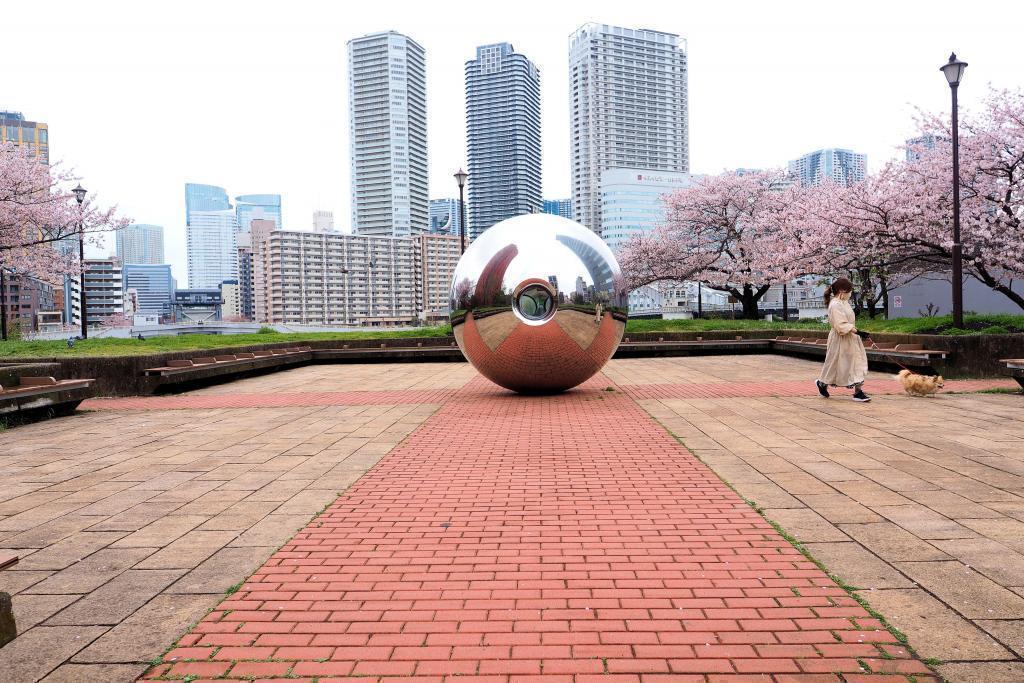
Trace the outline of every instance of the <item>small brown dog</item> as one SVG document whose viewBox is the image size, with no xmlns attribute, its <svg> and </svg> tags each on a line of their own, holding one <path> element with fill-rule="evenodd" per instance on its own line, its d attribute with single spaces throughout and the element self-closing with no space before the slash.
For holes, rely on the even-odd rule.
<svg viewBox="0 0 1024 683">
<path fill-rule="evenodd" d="M 944 380 L 941 375 L 933 376 L 927 376 L 914 373 L 906 369 L 902 369 L 897 376 L 897 380 L 901 382 L 905 391 L 908 395 L 924 397 L 935 393 L 944 386 Z"/>
</svg>

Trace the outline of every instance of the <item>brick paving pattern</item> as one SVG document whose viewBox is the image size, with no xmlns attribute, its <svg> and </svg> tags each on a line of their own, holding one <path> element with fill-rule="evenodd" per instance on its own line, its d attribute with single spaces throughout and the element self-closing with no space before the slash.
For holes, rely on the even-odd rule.
<svg viewBox="0 0 1024 683">
<path fill-rule="evenodd" d="M 19 636 L 0 650 L 0 682 L 7 683 L 102 681 L 106 683 L 135 680 L 159 654 L 220 601 L 227 589 L 245 578 L 316 514 L 437 409 L 437 404 L 409 404 L 196 410 L 99 411 L 22 426 L 0 433 L 0 547 L 14 550 L 22 559 L 13 569 L 0 571 L 0 589 L 12 594 Z M 423 367 L 421 389 L 448 384 L 428 381 L 437 370 Z"/>
<path fill-rule="evenodd" d="M 171 396 L 105 401 L 89 412 L 0 432 L 0 548 L 14 548 L 23 559 L 14 570 L 0 571 L 0 589 L 13 594 L 20 636 L 0 651 L 0 682 L 130 681 L 256 568 L 258 574 L 179 644 L 170 676 L 233 678 L 380 682 L 411 676 L 425 683 L 456 676 L 474 683 L 526 683 L 539 674 L 557 683 L 660 683 L 695 681 L 873 681 L 898 672 L 928 681 L 921 665 L 722 484 L 716 474 L 735 486 L 906 633 L 921 656 L 943 659 L 939 672 L 951 681 L 1024 681 L 1024 416 L 1019 395 L 943 394 L 926 400 L 905 397 L 887 374 L 871 373 L 868 387 L 878 398 L 867 405 L 813 397 L 814 362 L 785 357 L 747 355 L 612 361 L 584 390 L 554 398 L 515 398 L 481 382 L 467 363 L 308 366 Z M 289 543 L 295 531 L 372 466 L 371 473 Z M 666 427 L 713 468 L 714 475 L 666 434 Z M 946 387 L 962 391 L 1008 386 L 998 381 Z M 350 673 L 299 673 L 299 665 L 339 672 L 351 664 Z"/>
<path fill-rule="evenodd" d="M 320 681 L 450 680 L 503 683 L 543 677 L 552 683 L 745 680 L 808 681 L 845 681 L 930 679 L 929 670 L 897 644 L 891 634 L 786 541 L 710 471 L 620 392 L 603 392 L 607 378 L 598 378 L 579 391 L 557 397 L 527 398 L 508 395 L 482 379 L 468 385 L 285 546 L 178 644 L 149 676 Z"/>
<path fill-rule="evenodd" d="M 695 396 L 641 400 L 641 404 L 744 496 L 762 506 L 767 516 L 782 526 L 904 633 L 921 656 L 944 660 L 938 671 L 952 682 L 1015 683 L 1024 680 L 1024 396 L 1018 395 L 945 395 L 924 399 L 876 391 L 884 376 L 871 377 L 876 399 L 869 404 L 804 397 L 752 397 L 717 399 Z M 756 358 L 705 357 L 674 364 L 670 358 L 616 362 L 610 371 L 625 390 L 642 390 L 660 381 L 709 383 L 722 378 L 748 381 L 761 374 Z M 762 359 L 766 374 L 777 373 L 776 359 Z M 813 377 L 815 364 L 803 362 L 802 376 Z M 792 362 L 783 370 L 792 377 L 800 367 Z"/>
<path fill-rule="evenodd" d="M 210 394 L 188 394 L 164 396 L 142 396 L 118 398 L 100 398 L 85 400 L 80 407 L 86 410 L 197 410 L 231 408 L 258 408 L 336 406 L 399 405 L 442 403 L 453 394 L 451 389 L 422 390 L 319 392 Z"/>
</svg>

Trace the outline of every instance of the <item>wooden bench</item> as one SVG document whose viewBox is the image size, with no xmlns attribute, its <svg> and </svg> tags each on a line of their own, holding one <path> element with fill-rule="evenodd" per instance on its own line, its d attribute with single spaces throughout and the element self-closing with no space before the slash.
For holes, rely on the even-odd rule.
<svg viewBox="0 0 1024 683">
<path fill-rule="evenodd" d="M 1001 359 L 999 362 L 1006 365 L 1005 373 L 1017 381 L 1017 382 L 1024 391 L 1024 358 L 1020 359 Z"/>
<path fill-rule="evenodd" d="M 914 367 L 929 368 L 936 360 L 944 360 L 947 356 L 946 351 L 925 349 L 921 344 L 902 343 L 904 344 L 874 342 L 869 340 L 864 344 L 869 361 L 898 363 Z M 827 349 L 827 339 L 818 337 L 809 338 L 784 337 L 780 336 L 771 341 L 773 350 L 825 357 Z"/>
<path fill-rule="evenodd" d="M 189 359 L 168 360 L 165 366 L 146 368 L 142 373 L 151 380 L 153 388 L 193 382 L 200 382 L 216 378 L 228 379 L 232 376 L 254 371 L 272 370 L 292 366 L 310 361 L 314 355 L 310 346 L 288 348 L 207 356 L 199 356 Z"/>
<path fill-rule="evenodd" d="M 61 414 L 72 413 L 82 400 L 91 396 L 92 379 L 59 380 L 49 376 L 23 376 L 18 378 L 19 383 L 12 386 L 0 386 L 0 414 L 7 414 L 48 409 Z"/>
</svg>

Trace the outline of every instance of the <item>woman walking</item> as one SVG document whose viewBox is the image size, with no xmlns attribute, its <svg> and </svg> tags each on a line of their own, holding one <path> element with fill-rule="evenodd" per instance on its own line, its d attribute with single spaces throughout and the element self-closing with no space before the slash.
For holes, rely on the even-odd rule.
<svg viewBox="0 0 1024 683">
<path fill-rule="evenodd" d="M 856 316 L 849 302 L 853 289 L 851 281 L 841 277 L 834 281 L 826 290 L 824 297 L 825 302 L 828 307 L 828 317 L 831 328 L 828 338 L 826 358 L 820 375 L 816 382 L 817 389 L 822 397 L 829 398 L 828 386 L 854 388 L 853 400 L 860 402 L 870 401 L 870 397 L 864 393 L 862 386 L 867 374 L 868 366 L 867 358 L 861 337 L 864 333 L 858 331 L 855 326 Z"/>
</svg>

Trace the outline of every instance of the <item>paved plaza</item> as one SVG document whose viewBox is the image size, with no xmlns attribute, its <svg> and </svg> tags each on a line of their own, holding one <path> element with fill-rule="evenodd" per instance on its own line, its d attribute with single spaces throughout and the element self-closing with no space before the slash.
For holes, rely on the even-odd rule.
<svg viewBox="0 0 1024 683">
<path fill-rule="evenodd" d="M 175 396 L 91 400 L 80 414 L 0 432 L 0 548 L 17 549 L 21 563 L 0 573 L 0 589 L 13 594 L 20 637 L 0 650 L 2 681 L 129 681 L 141 676 L 184 679 L 398 680 L 520 683 L 541 675 L 553 683 L 660 683 L 719 680 L 832 681 L 931 680 L 930 662 L 950 681 L 1024 680 L 1024 409 L 1021 395 L 964 392 L 1012 386 L 1004 381 L 947 383 L 946 393 L 924 400 L 903 396 L 889 375 L 872 374 L 867 386 L 875 401 L 856 405 L 843 390 L 828 402 L 811 394 L 818 364 L 774 355 L 618 360 L 581 388 L 556 397 L 516 397 L 479 378 L 468 364 L 318 365 L 247 379 Z M 917 658 L 817 565 L 806 558 L 740 496 L 753 503 L 908 638 Z"/>
</svg>

